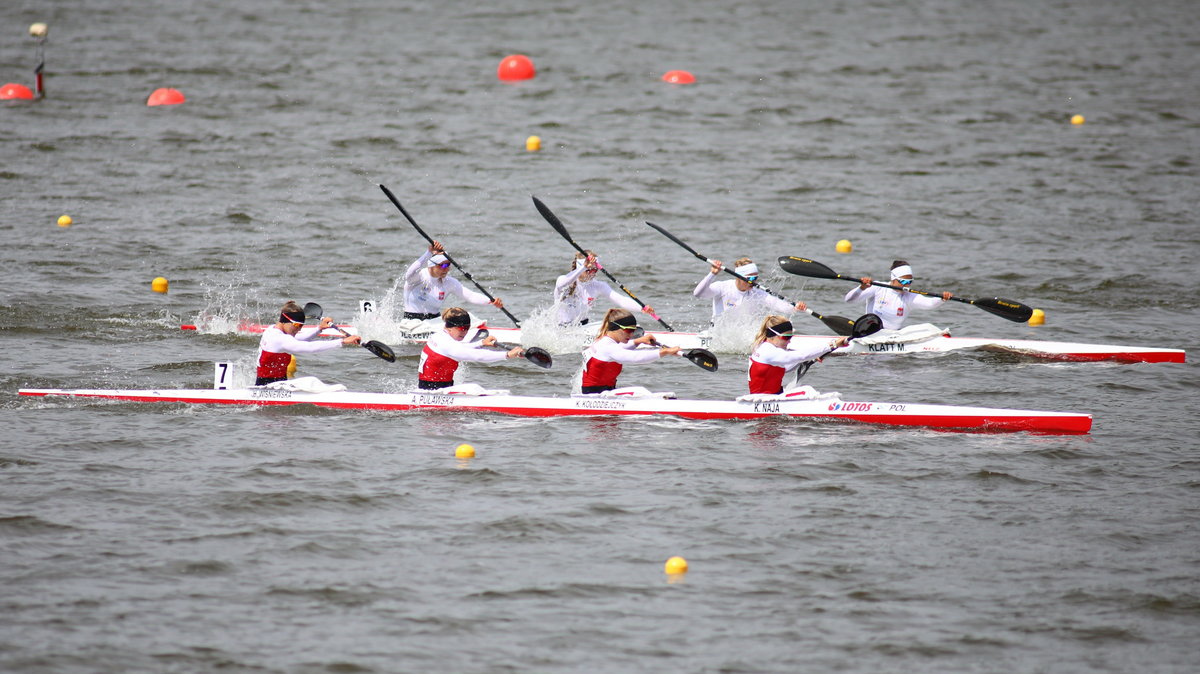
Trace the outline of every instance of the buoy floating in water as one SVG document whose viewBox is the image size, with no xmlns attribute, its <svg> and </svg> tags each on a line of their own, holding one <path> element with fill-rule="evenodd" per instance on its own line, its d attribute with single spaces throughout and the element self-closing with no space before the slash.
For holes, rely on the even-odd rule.
<svg viewBox="0 0 1200 674">
<path fill-rule="evenodd" d="M 48 32 L 48 27 L 46 23 L 40 22 L 32 23 L 29 29 L 29 33 L 32 37 L 39 38 L 45 38 Z"/>
<path fill-rule="evenodd" d="M 526 140 L 526 150 L 530 152 L 535 152 L 541 150 L 541 140 L 539 136 L 531 135 Z"/>
<path fill-rule="evenodd" d="M 1083 125 L 1086 120 L 1084 116 L 1080 114 L 1076 114 L 1071 117 L 1070 121 L 1072 125 Z"/>
<path fill-rule="evenodd" d="M 1034 309 L 1027 323 L 1032 326 L 1039 326 L 1044 324 L 1045 320 L 1045 315 L 1043 310 L 1039 309 Z"/>
<path fill-rule="evenodd" d="M 669 575 L 679 575 L 687 572 L 688 568 L 688 564 L 686 560 L 679 556 L 673 556 L 667 560 L 664 566 L 664 571 Z"/>
<path fill-rule="evenodd" d="M 527 56 L 519 54 L 513 54 L 505 57 L 498 66 L 497 71 L 497 77 L 502 81 L 519 81 L 533 78 L 536 74 L 536 70 L 533 63 Z"/>
<path fill-rule="evenodd" d="M 59 227 L 70 227 L 73 223 L 73 219 L 68 215 L 64 214 L 57 219 L 57 223 Z"/>
<path fill-rule="evenodd" d="M 156 277 L 152 282 L 151 286 L 153 291 L 159 293 L 167 293 L 169 289 L 169 281 L 164 277 Z"/>
<path fill-rule="evenodd" d="M 463 443 L 456 448 L 455 453 L 456 458 L 473 458 L 475 455 L 475 448 L 469 444 Z"/>
<path fill-rule="evenodd" d="M 187 100 L 182 93 L 176 89 L 172 88 L 158 88 L 147 98 L 146 106 L 174 105 L 183 103 Z"/>
<path fill-rule="evenodd" d="M 851 241 L 843 239 L 838 241 L 835 248 L 837 253 L 842 253 L 844 254 L 852 252 L 853 248 Z"/>
<path fill-rule="evenodd" d="M 690 84 L 695 82 L 695 78 L 692 73 L 685 70 L 672 70 L 665 73 L 662 77 L 663 81 L 674 84 Z"/>
<path fill-rule="evenodd" d="M 3 85 L 0 89 L 0 100 L 34 100 L 34 93 L 25 85 L 10 82 Z"/>
</svg>

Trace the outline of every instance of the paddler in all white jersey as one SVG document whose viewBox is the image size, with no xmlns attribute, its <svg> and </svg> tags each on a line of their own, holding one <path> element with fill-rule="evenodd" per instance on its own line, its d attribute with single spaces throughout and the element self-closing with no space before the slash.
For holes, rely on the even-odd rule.
<svg viewBox="0 0 1200 674">
<path fill-rule="evenodd" d="M 434 240 L 429 247 L 406 271 L 404 282 L 404 309 L 403 318 L 407 321 L 421 321 L 437 318 L 441 313 L 443 304 L 448 294 L 454 294 L 471 304 L 503 307 L 503 302 L 498 298 L 491 300 L 486 295 L 467 289 L 456 279 L 449 276 L 451 263 L 444 253 L 444 248 L 440 242 Z"/>
<path fill-rule="evenodd" d="M 911 266 L 906 261 L 897 260 L 892 263 L 890 275 L 892 289 L 871 285 L 873 279 L 868 276 L 860 278 L 860 286 L 851 289 L 843 298 L 847 303 L 865 299 L 865 313 L 873 313 L 882 318 L 884 329 L 897 330 L 901 328 L 914 309 L 934 309 L 941 306 L 952 297 L 952 292 L 943 292 L 940 298 L 906 292 L 905 288 L 911 284 L 914 278 Z"/>
<path fill-rule="evenodd" d="M 783 380 L 786 374 L 793 371 L 806 362 L 814 359 L 832 349 L 845 345 L 849 340 L 844 336 L 831 339 L 828 343 L 810 347 L 804 350 L 794 350 L 790 349 L 791 339 L 794 334 L 792 325 L 785 316 L 771 315 L 765 318 L 756 337 L 750 358 L 748 372 L 749 394 L 779 394 L 783 392 Z"/>
<path fill-rule="evenodd" d="M 633 340 L 632 335 L 637 328 L 637 322 L 632 313 L 626 310 L 613 308 L 606 313 L 596 341 L 583 352 L 584 364 L 581 393 L 592 394 L 615 389 L 617 378 L 625 365 L 649 363 L 665 356 L 679 356 L 681 347 L 666 347 L 641 349 L 637 346 L 657 344 L 652 336 L 648 334 Z"/>
<path fill-rule="evenodd" d="M 743 257 L 735 261 L 734 272 L 750 280 L 749 282 L 734 278 L 725 281 L 713 282 L 724 268 L 721 260 L 712 260 L 711 272 L 705 276 L 694 289 L 693 293 L 697 298 L 712 298 L 712 320 L 714 321 L 725 312 L 733 309 L 747 302 L 759 303 L 770 311 L 781 312 L 803 311 L 807 308 L 804 302 L 797 302 L 794 306 L 786 301 L 773 296 L 761 289 L 751 284 L 759 278 L 758 266 L 749 258 Z"/>
<path fill-rule="evenodd" d="M 424 345 L 419 363 L 419 389 L 440 389 L 454 385 L 454 376 L 460 362 L 498 362 L 510 358 L 522 357 L 524 349 L 518 346 L 506 351 L 481 348 L 496 345 L 496 337 L 489 336 L 478 342 L 462 342 L 470 328 L 470 317 L 467 311 L 458 307 L 451 307 L 442 312 L 445 328 L 432 334 Z"/>
<path fill-rule="evenodd" d="M 265 329 L 261 337 L 255 386 L 260 386 L 288 379 L 288 369 L 293 355 L 319 352 L 339 348 L 344 345 L 360 343 L 361 338 L 357 336 L 348 336 L 341 339 L 310 341 L 323 330 L 333 324 L 329 317 L 322 317 L 319 325 L 311 329 L 302 331 L 306 317 L 304 310 L 293 301 L 289 301 L 282 307 L 279 320 L 276 324 Z"/>
<path fill-rule="evenodd" d="M 572 271 L 557 278 L 555 290 L 555 303 L 559 325 L 580 324 L 587 324 L 589 320 L 588 315 L 597 298 L 605 298 L 629 312 L 641 311 L 648 314 L 654 314 L 652 307 L 648 306 L 643 307 L 627 295 L 617 291 L 603 281 L 596 279 L 596 274 L 601 268 L 598 258 L 590 249 L 585 253 L 576 253 L 572 263 Z"/>
</svg>

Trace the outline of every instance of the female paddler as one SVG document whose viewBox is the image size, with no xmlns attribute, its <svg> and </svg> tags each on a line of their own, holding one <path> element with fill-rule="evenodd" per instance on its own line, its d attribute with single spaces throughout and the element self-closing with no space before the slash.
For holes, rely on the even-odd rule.
<svg viewBox="0 0 1200 674">
<path fill-rule="evenodd" d="M 324 329 L 330 327 L 333 322 L 329 317 L 322 317 L 319 325 L 314 329 L 301 332 L 306 318 L 304 310 L 293 301 L 289 301 L 283 306 L 277 323 L 265 329 L 261 337 L 255 386 L 260 386 L 288 379 L 288 368 L 294 354 L 313 353 L 339 348 L 344 345 L 361 343 L 361 338 L 357 336 L 347 336 L 339 340 L 310 341 Z"/>
<path fill-rule="evenodd" d="M 680 347 L 668 347 L 637 349 L 641 345 L 656 345 L 653 336 L 647 335 L 635 339 L 631 336 L 637 328 L 637 321 L 630 311 L 614 308 L 607 312 L 595 342 L 584 351 L 583 356 L 585 364 L 582 378 L 581 393 L 592 394 L 615 389 L 617 379 L 624 365 L 648 363 L 666 356 L 680 354 Z"/>
<path fill-rule="evenodd" d="M 589 320 L 588 315 L 597 298 L 606 298 L 613 303 L 630 312 L 641 311 L 648 314 L 654 314 L 652 307 L 648 306 L 643 307 L 631 298 L 613 289 L 606 283 L 595 278 L 601 267 L 597 257 L 592 251 L 588 250 L 586 254 L 576 253 L 572 263 L 572 271 L 557 278 L 555 290 L 555 303 L 559 325 L 580 324 L 587 324 Z"/>
<path fill-rule="evenodd" d="M 726 311 L 732 310 L 744 303 L 753 302 L 764 306 L 770 310 L 780 312 L 803 311 L 807 308 L 804 302 L 798 302 L 793 306 L 786 301 L 773 296 L 760 288 L 755 287 L 751 284 L 759 279 L 759 271 L 755 263 L 749 258 L 743 257 L 735 261 L 735 272 L 750 282 L 736 278 L 725 281 L 713 282 L 724 268 L 720 260 L 712 260 L 710 272 L 698 283 L 693 292 L 695 298 L 712 298 L 712 320 L 714 321 Z"/>
<path fill-rule="evenodd" d="M 464 339 L 470 328 L 470 317 L 467 311 L 458 307 L 451 307 L 442 312 L 444 329 L 436 332 L 429 338 L 423 348 L 419 363 L 419 389 L 439 389 L 454 385 L 454 376 L 460 362 L 497 362 L 510 358 L 516 358 L 524 355 L 524 349 L 518 346 L 506 351 L 480 348 L 495 345 L 497 340 L 491 335 L 478 342 L 463 343 Z"/>
<path fill-rule="evenodd" d="M 815 359 L 831 349 L 845 345 L 848 340 L 843 336 L 832 339 L 827 344 L 802 351 L 789 348 L 794 333 L 792 324 L 782 315 L 770 315 L 765 318 L 756 337 L 750 358 L 749 369 L 749 394 L 779 394 L 783 392 L 783 380 L 786 374 L 794 370 L 805 362 Z"/>
<path fill-rule="evenodd" d="M 433 241 L 428 248 L 406 271 L 404 281 L 404 308 L 403 319 L 421 321 L 439 317 L 446 295 L 452 293 L 461 297 L 467 302 L 478 305 L 491 305 L 499 308 L 503 307 L 503 302 L 498 298 L 491 300 L 486 295 L 464 288 L 460 282 L 449 275 L 451 264 L 440 241 Z"/>
<path fill-rule="evenodd" d="M 890 274 L 892 289 L 871 285 L 873 279 L 868 276 L 860 278 L 860 285 L 851 289 L 843 298 L 847 303 L 865 299 L 866 313 L 874 313 L 882 319 L 884 329 L 897 330 L 901 328 L 913 309 L 934 309 L 949 301 L 952 296 L 952 292 L 943 292 L 940 298 L 921 295 L 904 291 L 911 284 L 914 278 L 911 266 L 905 260 L 896 260 L 892 262 Z"/>
</svg>

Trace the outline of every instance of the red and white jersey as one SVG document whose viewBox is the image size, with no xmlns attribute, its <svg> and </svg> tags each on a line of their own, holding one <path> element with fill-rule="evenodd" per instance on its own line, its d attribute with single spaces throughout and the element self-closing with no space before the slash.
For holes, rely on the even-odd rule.
<svg viewBox="0 0 1200 674">
<path fill-rule="evenodd" d="M 847 303 L 865 299 L 865 312 L 877 314 L 882 320 L 884 329 L 900 329 L 914 308 L 925 309 L 935 309 L 946 302 L 939 297 L 934 297 L 896 290 L 872 285 L 864 291 L 859 285 L 851 289 L 844 298 Z"/>
<path fill-rule="evenodd" d="M 616 386 L 616 380 L 625 364 L 645 364 L 661 358 L 659 348 L 638 349 L 632 341 L 621 344 L 606 335 L 595 342 L 583 352 L 585 364 L 581 386 Z"/>
<path fill-rule="evenodd" d="M 260 339 L 260 347 L 258 358 L 257 378 L 286 378 L 288 365 L 293 354 L 314 353 L 342 347 L 341 339 L 330 340 L 310 341 L 321 331 L 315 327 L 302 329 L 296 336 L 289 335 L 273 325 L 265 329 Z"/>
<path fill-rule="evenodd" d="M 596 279 L 586 282 L 578 282 L 580 275 L 585 271 L 585 267 L 580 266 L 567 274 L 557 278 L 555 290 L 555 305 L 557 309 L 557 319 L 560 325 L 577 322 L 587 318 L 597 298 L 606 298 L 614 304 L 631 312 L 641 311 L 641 306 L 628 296 L 611 288 L 607 283 Z"/>
<path fill-rule="evenodd" d="M 750 357 L 748 376 L 749 382 L 749 393 L 779 394 L 783 389 L 782 381 L 786 374 L 794 370 L 804 362 L 820 356 L 833 347 L 833 339 L 828 345 L 811 347 L 801 350 L 783 349 L 765 340 L 757 346 Z"/>
<path fill-rule="evenodd" d="M 733 279 L 725 281 L 714 282 L 716 275 L 709 273 L 700 282 L 693 291 L 694 296 L 701 298 L 711 298 L 713 303 L 712 308 L 712 314 L 713 320 L 726 311 L 734 309 L 744 303 L 749 302 L 760 304 L 773 312 L 780 313 L 786 315 L 795 310 L 793 305 L 767 293 L 760 288 L 753 286 L 745 292 L 738 289 L 736 285 L 737 281 Z"/>
<path fill-rule="evenodd" d="M 447 296 L 452 294 L 461 297 L 468 303 L 479 305 L 486 305 L 492 302 L 486 295 L 466 289 L 458 280 L 448 276 L 438 279 L 433 278 L 428 269 L 428 263 L 432 255 L 427 249 L 406 271 L 404 286 L 404 312 L 431 314 L 439 313 Z"/>
<path fill-rule="evenodd" d="M 444 330 L 433 334 L 423 347 L 419 365 L 419 379 L 425 381 L 453 381 L 454 375 L 460 362 L 498 362 L 507 359 L 507 352 L 482 348 L 482 343 L 469 343 L 456 340 Z"/>
</svg>

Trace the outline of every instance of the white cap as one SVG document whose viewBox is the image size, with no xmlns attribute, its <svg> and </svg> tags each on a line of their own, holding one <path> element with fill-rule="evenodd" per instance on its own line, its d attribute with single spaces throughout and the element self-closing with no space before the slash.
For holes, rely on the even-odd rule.
<svg viewBox="0 0 1200 674">
<path fill-rule="evenodd" d="M 760 273 L 758 267 L 753 263 L 750 263 L 736 267 L 734 271 L 738 274 L 745 277 L 752 276 L 756 276 Z"/>
<path fill-rule="evenodd" d="M 442 254 L 436 254 L 430 259 L 429 266 L 444 264 L 442 263 L 448 262 L 448 258 Z"/>
<path fill-rule="evenodd" d="M 909 265 L 901 265 L 891 270 L 891 279 L 898 279 L 904 276 L 913 274 L 912 269 Z"/>
</svg>

